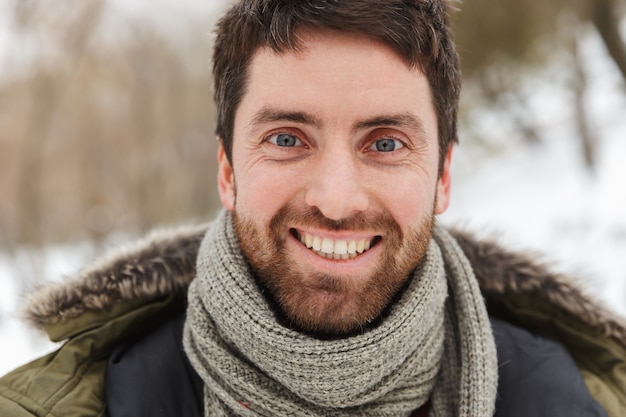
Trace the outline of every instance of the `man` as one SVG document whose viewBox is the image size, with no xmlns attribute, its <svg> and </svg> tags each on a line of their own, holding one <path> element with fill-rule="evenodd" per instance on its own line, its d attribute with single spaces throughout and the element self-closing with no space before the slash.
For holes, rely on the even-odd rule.
<svg viewBox="0 0 626 417">
<path fill-rule="evenodd" d="M 27 301 L 27 317 L 54 340 L 65 341 L 60 350 L 3 377 L 0 387 L 1 415 L 116 416 L 144 415 L 379 416 L 619 416 L 626 410 L 626 332 L 620 322 L 584 296 L 563 277 L 553 275 L 526 257 L 437 226 L 435 217 L 447 209 L 450 193 L 450 168 L 460 85 L 459 65 L 449 28 L 450 4 L 440 0 L 336 1 L 244 0 L 233 6 L 218 24 L 214 58 L 215 95 L 218 106 L 219 165 L 218 188 L 225 209 L 211 225 L 162 232 L 104 260 L 65 283 L 39 290 Z"/>
</svg>

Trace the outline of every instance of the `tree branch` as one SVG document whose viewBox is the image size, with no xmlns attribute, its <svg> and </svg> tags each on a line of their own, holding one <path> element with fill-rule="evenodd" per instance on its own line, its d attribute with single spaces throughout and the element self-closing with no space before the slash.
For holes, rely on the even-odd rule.
<svg viewBox="0 0 626 417">
<path fill-rule="evenodd" d="M 617 9 L 616 0 L 591 0 L 592 14 L 592 20 L 602 39 L 611 57 L 616 64 L 626 82 L 626 45 L 622 39 L 619 30 L 619 14 Z"/>
</svg>

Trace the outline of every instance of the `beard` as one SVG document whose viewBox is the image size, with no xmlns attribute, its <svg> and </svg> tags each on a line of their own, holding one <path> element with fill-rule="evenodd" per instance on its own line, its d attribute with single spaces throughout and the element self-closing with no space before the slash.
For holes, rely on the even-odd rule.
<svg viewBox="0 0 626 417">
<path fill-rule="evenodd" d="M 416 228 L 403 233 L 402 229 L 389 213 L 359 213 L 349 218 L 336 221 L 327 218 L 316 208 L 298 209 L 288 202 L 273 216 L 268 225 L 240 216 L 235 207 L 233 214 L 233 223 L 241 248 L 251 267 L 255 279 L 280 321 L 288 327 L 318 337 L 347 336 L 363 332 L 381 318 L 424 259 L 431 239 L 434 222 L 434 211 L 425 214 Z M 356 276 L 342 276 L 320 271 L 312 271 L 301 265 L 286 249 L 286 239 L 300 239 L 295 230 L 289 227 L 294 225 L 333 231 L 382 231 L 384 237 L 376 237 L 372 245 L 382 245 L 382 252 L 375 267 Z"/>
</svg>

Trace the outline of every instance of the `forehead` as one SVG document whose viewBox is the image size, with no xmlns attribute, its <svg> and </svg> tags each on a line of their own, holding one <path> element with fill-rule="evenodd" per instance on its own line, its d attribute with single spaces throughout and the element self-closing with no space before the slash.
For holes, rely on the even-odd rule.
<svg viewBox="0 0 626 417">
<path fill-rule="evenodd" d="M 259 48 L 250 61 L 246 90 L 236 114 L 236 126 L 238 116 L 250 117 L 250 112 L 267 107 L 311 113 L 328 122 L 352 121 L 356 118 L 364 119 L 386 114 L 414 113 L 421 118 L 434 116 L 429 84 L 424 74 L 417 68 L 410 68 L 394 50 L 381 42 L 359 35 L 335 32 L 301 32 L 300 37 L 300 49 L 278 52 L 268 48 Z"/>
<path fill-rule="evenodd" d="M 256 50 L 251 60 L 249 74 L 264 70 L 271 66 L 282 71 L 299 74 L 306 78 L 321 73 L 331 73 L 339 82 L 347 80 L 340 75 L 344 75 L 352 79 L 358 74 L 363 74 L 354 81 L 376 72 L 383 78 L 369 79 L 373 83 L 384 84 L 390 81 L 389 76 L 393 77 L 392 73 L 410 72 L 421 77 L 423 73 L 417 69 L 411 70 L 402 57 L 386 44 L 363 35 L 326 30 L 319 31 L 301 30 L 297 32 L 298 43 L 296 49 L 285 49 L 281 51 L 276 51 L 268 47 L 262 47 Z"/>
</svg>

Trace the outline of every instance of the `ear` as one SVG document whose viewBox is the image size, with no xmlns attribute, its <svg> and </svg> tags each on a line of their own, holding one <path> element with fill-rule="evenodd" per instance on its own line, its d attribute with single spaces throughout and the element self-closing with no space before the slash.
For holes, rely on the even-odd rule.
<svg viewBox="0 0 626 417">
<path fill-rule="evenodd" d="M 221 138 L 219 142 L 217 158 L 218 160 L 218 189 L 222 205 L 231 212 L 234 208 L 235 202 L 235 186 L 233 169 L 226 155 Z"/>
<path fill-rule="evenodd" d="M 451 182 L 451 162 L 453 145 L 449 144 L 442 171 L 437 184 L 437 194 L 436 198 L 435 214 L 442 214 L 448 208 L 450 200 Z"/>
</svg>

